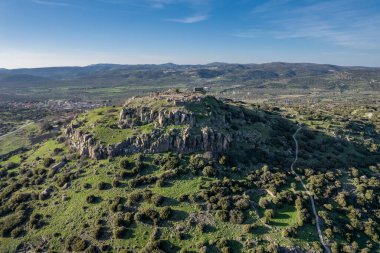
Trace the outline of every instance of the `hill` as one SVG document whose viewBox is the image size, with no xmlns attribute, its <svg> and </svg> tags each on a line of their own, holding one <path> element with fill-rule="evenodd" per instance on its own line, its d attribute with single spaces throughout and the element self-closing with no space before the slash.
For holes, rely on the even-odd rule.
<svg viewBox="0 0 380 253">
<path fill-rule="evenodd" d="M 173 90 L 128 99 L 124 105 L 99 108 L 81 114 L 63 128 L 60 135 L 32 146 L 30 150 L 5 158 L 0 164 L 0 252 L 20 251 L 55 252 L 71 251 L 79 252 L 285 252 L 322 251 L 308 192 L 312 192 L 321 222 L 323 236 L 333 252 L 361 249 L 368 252 L 379 250 L 379 199 L 375 193 L 380 190 L 378 149 L 336 137 L 305 124 L 300 130 L 298 122 L 303 117 L 283 116 L 278 108 L 269 108 L 200 94 Z M 354 133 L 358 128 L 370 126 L 349 123 L 346 131 Z M 291 164 L 296 161 L 295 170 L 306 184 L 306 190 L 291 169 Z M 299 145 L 299 159 L 295 160 L 295 138 Z M 373 131 L 366 131 L 365 136 L 369 135 L 378 136 Z M 319 118 L 322 123 L 325 119 L 321 114 Z"/>
<path fill-rule="evenodd" d="M 86 85 L 107 87 L 137 84 L 154 86 L 161 83 L 168 83 L 174 86 L 185 82 L 189 86 L 197 86 L 201 85 L 213 87 L 222 87 L 227 88 L 237 83 L 250 87 L 283 88 L 319 89 L 336 90 L 379 90 L 380 68 L 352 67 L 344 67 L 331 65 L 300 63 L 279 63 L 253 64 L 238 64 L 216 63 L 204 65 L 179 65 L 173 64 L 151 65 L 131 65 L 99 64 L 82 67 L 55 67 L 47 68 L 0 70 L 0 87 L 36 85 L 33 81 L 29 84 L 26 76 L 32 76 L 36 78 L 44 78 L 50 82 L 40 82 L 40 85 L 52 88 L 56 86 L 80 86 Z"/>
</svg>

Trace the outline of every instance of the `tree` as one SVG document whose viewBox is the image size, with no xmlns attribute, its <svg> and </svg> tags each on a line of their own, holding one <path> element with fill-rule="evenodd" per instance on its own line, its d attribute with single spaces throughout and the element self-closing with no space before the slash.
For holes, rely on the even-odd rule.
<svg viewBox="0 0 380 253">
<path fill-rule="evenodd" d="M 270 202 L 267 198 L 263 197 L 260 198 L 258 203 L 260 207 L 265 209 L 270 203 Z"/>
<path fill-rule="evenodd" d="M 298 211 L 299 211 L 303 208 L 303 204 L 302 204 L 303 202 L 300 196 L 297 196 L 296 200 L 295 201 L 295 206 Z"/>
<path fill-rule="evenodd" d="M 332 230 L 329 228 L 325 230 L 325 233 L 326 237 L 330 239 L 331 237 L 332 239 L 333 234 Z"/>
<path fill-rule="evenodd" d="M 274 212 L 273 209 L 268 209 L 264 211 L 264 217 L 271 218 L 275 217 L 274 216 Z"/>
<path fill-rule="evenodd" d="M 130 161 L 129 163 L 129 160 L 125 158 L 121 160 L 120 163 L 120 168 L 123 169 L 130 169 L 134 166 L 133 165 Z"/>
<path fill-rule="evenodd" d="M 202 174 L 207 177 L 212 177 L 216 176 L 217 172 L 212 166 L 205 166 L 202 171 Z"/>
</svg>

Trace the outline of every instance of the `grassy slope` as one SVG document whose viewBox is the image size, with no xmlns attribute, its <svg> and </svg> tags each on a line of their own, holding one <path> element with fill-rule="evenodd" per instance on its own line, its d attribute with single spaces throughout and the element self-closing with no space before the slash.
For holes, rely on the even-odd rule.
<svg viewBox="0 0 380 253">
<path fill-rule="evenodd" d="M 35 124 L 31 124 L 23 128 L 18 131 L 4 137 L 0 139 L 0 155 L 4 154 L 22 147 L 30 146 L 30 142 L 29 138 L 36 135 L 40 133 L 39 125 Z"/>
<path fill-rule="evenodd" d="M 37 242 L 42 238 L 47 238 L 51 249 L 61 251 L 63 246 L 62 240 L 73 235 L 77 235 L 94 242 L 99 246 L 106 244 L 114 248 L 124 247 L 141 248 L 148 242 L 154 226 L 139 222 L 131 226 L 127 239 L 123 239 L 103 240 L 94 240 L 91 229 L 95 226 L 98 220 L 104 220 L 108 227 L 112 227 L 112 219 L 116 215 L 109 211 L 109 202 L 118 197 L 128 197 L 130 193 L 141 190 L 131 188 L 126 184 L 127 180 L 121 182 L 124 186 L 103 190 L 96 189 L 100 182 L 111 184 L 115 174 L 120 170 L 118 166 L 120 158 L 112 160 L 95 161 L 89 160 L 81 164 L 74 161 L 69 163 L 71 173 L 80 170 L 85 171 L 71 185 L 67 190 L 63 190 L 55 183 L 48 183 L 38 186 L 33 186 L 20 191 L 34 191 L 39 192 L 48 186 L 52 185 L 58 188 L 49 200 L 41 201 L 32 201 L 33 212 L 43 214 L 47 223 L 42 229 L 28 229 L 24 237 L 18 239 L 0 238 L 0 251 L 14 251 L 21 242 Z M 188 227 L 188 219 L 190 215 L 200 215 L 201 211 L 198 207 L 188 203 L 179 201 L 179 197 L 184 194 L 197 194 L 201 186 L 205 184 L 206 178 L 185 176 L 170 182 L 168 186 L 161 187 L 157 186 L 150 188 L 152 192 L 167 197 L 163 206 L 170 206 L 175 210 L 173 218 L 160 227 L 163 239 L 167 239 L 174 245 L 189 249 L 196 250 L 199 243 L 222 238 L 232 240 L 237 238 L 256 239 L 268 236 L 276 240 L 280 240 L 287 245 L 291 245 L 298 240 L 278 237 L 278 232 L 285 224 L 290 225 L 294 223 L 294 207 L 289 206 L 282 210 L 278 210 L 278 215 L 271 220 L 274 232 L 268 231 L 262 233 L 258 230 L 252 233 L 246 233 L 241 225 L 220 221 L 209 214 L 205 215 L 212 225 L 209 232 L 202 233 L 196 228 L 191 228 L 188 232 L 191 236 L 191 240 L 179 240 L 173 236 L 173 228 L 180 226 Z M 47 157 L 52 157 L 57 161 L 63 157 L 64 153 L 59 155 L 53 155 L 53 149 L 62 147 L 67 153 L 67 148 L 53 140 L 49 140 L 26 154 L 25 164 L 34 164 L 35 171 L 43 168 L 41 161 Z M 100 197 L 101 201 L 95 204 L 87 204 L 86 197 L 91 194 Z M 248 222 L 261 224 L 255 212 L 249 212 L 247 218 Z M 153 208 L 158 210 L 163 207 L 156 207 L 148 202 L 143 202 L 139 208 Z M 161 170 L 149 169 L 144 173 L 153 174 L 160 174 Z M 86 182 L 92 186 L 89 190 L 82 188 Z M 14 156 L 9 161 L 19 161 L 19 156 Z M 62 195 L 68 196 L 70 200 L 62 201 Z M 306 242 L 301 240 L 297 243 L 302 245 Z M 131 156 L 130 161 L 134 160 L 137 156 Z M 37 156 L 42 159 L 36 163 Z M 84 227 L 88 224 L 90 229 Z M 52 236 L 58 232 L 57 236 Z"/>
<path fill-rule="evenodd" d="M 99 190 L 97 187 L 100 182 L 111 184 L 116 175 L 120 172 L 119 163 L 121 158 L 100 161 L 88 160 L 80 160 L 73 157 L 67 167 L 66 171 L 59 174 L 83 171 L 77 179 L 73 180 L 71 186 L 65 190 L 60 187 L 49 177 L 44 184 L 19 190 L 40 192 L 51 184 L 57 188 L 52 197 L 44 201 L 39 200 L 30 202 L 35 213 L 40 213 L 47 217 L 45 226 L 38 230 L 26 228 L 27 232 L 23 237 L 16 239 L 0 237 L 0 251 L 14 251 L 21 242 L 37 242 L 44 238 L 48 239 L 52 250 L 62 251 L 64 242 L 69 236 L 77 235 L 91 241 L 97 246 L 110 245 L 115 249 L 120 248 L 141 248 L 146 245 L 154 229 L 152 224 L 138 222 L 128 226 L 128 235 L 123 239 L 115 239 L 112 234 L 105 240 L 95 240 L 92 230 L 100 219 L 112 231 L 112 220 L 117 215 L 109 210 L 111 201 L 118 197 L 130 197 L 131 193 L 141 191 L 143 187 L 133 188 L 128 185 L 128 180 L 122 180 L 120 187 L 112 187 L 106 190 Z M 158 207 L 147 201 L 138 204 L 139 209 L 152 208 L 159 211 L 164 206 L 171 206 L 175 212 L 172 218 L 159 226 L 163 239 L 170 241 L 174 246 L 196 251 L 198 244 L 207 241 L 215 241 L 221 238 L 237 241 L 236 249 L 242 249 L 238 242 L 249 240 L 262 240 L 279 243 L 286 246 L 297 245 L 307 247 L 307 243 L 319 241 L 314 226 L 310 224 L 303 226 L 297 238 L 286 238 L 281 235 L 281 230 L 295 224 L 297 212 L 293 206 L 288 204 L 275 211 L 276 215 L 269 222 L 270 227 L 264 226 L 260 220 L 263 210 L 259 208 L 246 211 L 246 224 L 255 224 L 259 226 L 251 232 L 246 232 L 243 225 L 222 222 L 209 213 L 205 213 L 200 206 L 180 201 L 180 196 L 184 194 L 197 195 L 203 187 L 216 179 L 187 174 L 167 182 L 167 186 L 158 186 L 154 184 L 147 186 L 153 193 L 163 195 L 166 199 L 162 206 Z M 85 127 L 94 127 L 98 137 L 103 141 L 109 143 L 117 142 L 127 135 L 109 127 L 117 122 L 117 111 L 109 107 L 95 110 L 85 114 L 86 122 Z M 11 161 L 30 167 L 37 171 L 43 169 L 42 160 L 47 157 L 53 157 L 57 162 L 69 153 L 67 147 L 53 140 L 49 140 L 23 155 L 28 158 L 23 162 L 20 155 L 12 157 L 7 161 L 0 163 L 3 165 Z M 260 133 L 263 143 L 274 134 L 271 128 L 258 122 L 248 129 Z M 141 175 L 160 175 L 165 171 L 151 163 L 155 155 L 146 155 L 145 159 L 149 167 L 141 171 Z M 194 215 L 203 217 L 211 226 L 203 233 L 197 227 L 189 226 L 189 218 Z M 174 229 L 179 226 L 190 227 L 187 232 L 190 237 L 186 240 L 180 240 L 174 236 Z M 85 199 L 90 193 L 102 199 L 99 203 L 88 204 Z M 151 131 L 153 125 L 149 124 L 136 129 L 145 133 Z M 63 148 L 64 152 L 57 155 L 52 154 L 55 148 Z M 127 157 L 131 162 L 136 161 L 137 155 Z M 91 185 L 91 189 L 84 189 L 85 182 Z M 337 156 L 346 156 L 351 153 L 346 151 Z M 66 201 L 61 200 L 63 194 L 70 198 Z M 329 147 L 326 152 L 330 153 L 333 149 Z M 115 135 L 115 140 L 108 138 Z M 58 230 L 59 234 L 54 235 Z M 265 196 L 270 199 L 270 195 Z"/>
</svg>

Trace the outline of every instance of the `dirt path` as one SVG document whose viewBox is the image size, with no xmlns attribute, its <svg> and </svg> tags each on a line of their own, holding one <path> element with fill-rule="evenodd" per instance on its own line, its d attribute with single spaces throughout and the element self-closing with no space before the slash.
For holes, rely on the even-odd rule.
<svg viewBox="0 0 380 253">
<path fill-rule="evenodd" d="M 8 132 L 8 133 L 1 136 L 0 135 L 0 140 L 1 140 L 7 136 L 8 136 L 19 131 L 24 128 L 34 123 L 35 122 L 30 122 L 28 123 L 23 125 L 17 129 L 11 132 Z"/>
<path fill-rule="evenodd" d="M 296 149 L 295 158 L 292 164 L 291 165 L 291 169 L 292 173 L 296 175 L 296 178 L 298 178 L 302 185 L 305 191 L 308 195 L 309 196 L 313 211 L 315 217 L 316 225 L 317 230 L 320 241 L 326 253 L 331 253 L 331 251 L 328 246 L 325 242 L 321 228 L 321 222 L 317 211 L 312 193 L 308 190 L 305 184 L 299 174 L 295 172 L 294 167 L 298 159 L 299 146 L 296 137 L 299 132 L 302 128 L 300 125 L 292 137 L 293 137 L 294 140 L 296 145 Z"/>
</svg>

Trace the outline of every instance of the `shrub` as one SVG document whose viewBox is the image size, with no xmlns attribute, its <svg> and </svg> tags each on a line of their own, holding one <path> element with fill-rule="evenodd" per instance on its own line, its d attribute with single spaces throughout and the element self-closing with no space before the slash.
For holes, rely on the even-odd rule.
<svg viewBox="0 0 380 253">
<path fill-rule="evenodd" d="M 55 161 L 54 159 L 50 158 L 45 158 L 43 162 L 43 165 L 47 168 L 51 166 Z"/>
<path fill-rule="evenodd" d="M 92 187 L 91 184 L 87 183 L 84 183 L 83 186 L 84 189 L 90 189 Z"/>
<path fill-rule="evenodd" d="M 116 215 L 113 219 L 113 226 L 116 227 L 121 227 L 125 225 L 124 217 L 120 214 L 118 215 Z"/>
<path fill-rule="evenodd" d="M 133 167 L 133 163 L 129 162 L 128 159 L 124 158 L 126 159 L 122 159 L 120 162 L 120 168 L 123 169 L 128 169 L 128 170 L 132 168 Z"/>
<path fill-rule="evenodd" d="M 127 225 L 131 224 L 133 222 L 134 218 L 134 217 L 133 213 L 127 212 L 126 214 L 125 212 L 124 219 L 124 224 Z"/>
<path fill-rule="evenodd" d="M 137 161 L 135 164 L 134 170 L 135 169 L 138 171 L 142 170 L 145 166 L 145 164 L 141 161 Z"/>
<path fill-rule="evenodd" d="M 221 156 L 221 158 L 219 160 L 219 164 L 224 165 L 228 164 L 227 163 L 227 159 L 228 160 L 226 156 Z"/>
<path fill-rule="evenodd" d="M 31 228 L 36 229 L 37 229 L 41 228 L 44 224 L 43 219 L 42 221 L 43 216 L 41 214 L 37 213 L 33 213 L 30 218 L 30 219 L 29 223 Z"/>
<path fill-rule="evenodd" d="M 78 237 L 74 236 L 67 239 L 66 244 L 66 248 L 73 251 L 83 251 L 89 246 L 87 242 L 84 240 Z"/>
<path fill-rule="evenodd" d="M 105 190 L 107 188 L 107 184 L 104 182 L 100 182 L 98 185 L 98 189 L 101 190 Z"/>
<path fill-rule="evenodd" d="M 148 219 L 152 221 L 156 221 L 160 216 L 158 212 L 152 209 L 147 209 L 142 212 L 143 218 L 144 220 Z"/>
<path fill-rule="evenodd" d="M 180 196 L 179 199 L 181 202 L 188 201 L 189 199 L 189 195 L 188 194 L 184 194 Z"/>
<path fill-rule="evenodd" d="M 164 197 L 163 197 L 159 195 L 154 195 L 151 197 L 151 201 L 155 206 L 159 206 L 164 201 Z"/>
<path fill-rule="evenodd" d="M 150 237 L 151 240 L 154 241 L 159 239 L 161 234 L 160 230 L 158 230 L 160 229 L 156 227 L 153 231 Z"/>
<path fill-rule="evenodd" d="M 169 219 L 172 214 L 172 209 L 169 207 L 165 207 L 163 208 L 159 211 L 159 215 L 162 220 L 165 220 Z"/>
<path fill-rule="evenodd" d="M 240 210 L 245 210 L 249 208 L 250 202 L 249 204 L 249 199 L 245 198 L 243 198 L 239 200 L 235 203 L 236 208 Z"/>
<path fill-rule="evenodd" d="M 88 253 L 98 253 L 100 250 L 95 246 L 92 245 L 90 246 L 83 252 Z"/>
<path fill-rule="evenodd" d="M 143 218 L 141 213 L 140 212 L 136 212 L 134 215 L 134 220 L 137 221 L 142 221 Z"/>
<path fill-rule="evenodd" d="M 61 187 L 66 183 L 70 182 L 71 178 L 71 174 L 62 174 L 58 176 L 55 179 L 55 180 L 60 187 Z"/>
<path fill-rule="evenodd" d="M 221 239 L 216 242 L 216 246 L 220 249 L 227 247 L 228 247 L 228 241 L 225 239 Z"/>
<path fill-rule="evenodd" d="M 0 178 L 4 178 L 7 177 L 8 172 L 6 170 L 2 169 L 1 171 L 0 169 Z"/>
<path fill-rule="evenodd" d="M 119 239 L 124 238 L 126 235 L 128 231 L 126 228 L 122 227 L 117 227 L 119 228 L 115 228 L 114 231 L 114 236 Z"/>
<path fill-rule="evenodd" d="M 244 215 L 242 211 L 236 210 L 231 210 L 229 213 L 230 218 L 230 222 L 234 223 L 235 224 L 242 224 L 244 220 Z"/>
<path fill-rule="evenodd" d="M 161 241 L 160 241 L 153 240 L 149 241 L 145 247 L 139 252 L 142 253 L 148 253 L 155 252 L 159 253 L 164 252 L 160 249 L 161 245 Z"/>
<path fill-rule="evenodd" d="M 176 231 L 175 234 L 176 238 L 179 240 L 183 240 L 185 238 L 185 234 L 184 233 L 180 231 Z"/>
<path fill-rule="evenodd" d="M 103 234 L 104 228 L 100 226 L 96 226 L 93 233 L 94 233 L 94 238 L 98 240 L 101 239 Z"/>
<path fill-rule="evenodd" d="M 53 150 L 53 154 L 56 155 L 61 154 L 59 153 L 63 152 L 63 149 L 61 148 L 56 148 Z"/>
<path fill-rule="evenodd" d="M 19 164 L 12 162 L 9 163 L 5 165 L 4 166 L 5 170 L 10 170 L 18 167 L 19 165 Z"/>
<path fill-rule="evenodd" d="M 264 211 L 264 217 L 271 218 L 275 217 L 274 216 L 274 211 L 272 209 L 268 209 Z"/>
<path fill-rule="evenodd" d="M 162 179 L 160 179 L 156 181 L 156 186 L 159 187 L 164 187 L 165 185 L 165 181 Z"/>
<path fill-rule="evenodd" d="M 1 189 L 0 194 L 0 199 L 4 199 L 8 197 L 13 193 L 20 189 L 23 186 L 20 183 L 16 182 L 15 183 L 11 183 L 6 187 Z"/>
<path fill-rule="evenodd" d="M 180 161 L 178 157 L 176 156 L 172 156 L 170 157 L 169 157 L 163 166 L 162 166 L 164 170 L 171 170 L 175 169 L 180 165 Z"/>
<path fill-rule="evenodd" d="M 197 225 L 197 229 L 202 233 L 204 233 L 206 230 L 206 225 L 202 223 L 198 223 Z"/>
<path fill-rule="evenodd" d="M 16 227 L 16 228 L 12 230 L 11 235 L 13 238 L 17 238 L 17 237 L 21 236 L 21 235 L 24 231 L 22 227 Z"/>
<path fill-rule="evenodd" d="M 116 203 L 114 203 L 109 206 L 109 210 L 112 212 L 117 212 L 118 206 L 118 204 Z"/>
<path fill-rule="evenodd" d="M 216 169 L 211 166 L 205 166 L 202 171 L 202 173 L 203 175 L 208 177 L 212 177 L 216 176 L 217 172 Z"/>
<path fill-rule="evenodd" d="M 130 206 L 140 201 L 142 196 L 141 193 L 137 192 L 132 192 L 129 196 L 128 201 L 128 205 Z"/>
<path fill-rule="evenodd" d="M 86 197 L 86 202 L 89 203 L 95 203 L 97 198 L 97 197 L 93 195 L 90 195 Z"/>
<path fill-rule="evenodd" d="M 229 220 L 229 214 L 227 210 L 217 210 L 216 213 L 216 217 L 225 222 Z"/>
<path fill-rule="evenodd" d="M 250 233 L 252 229 L 250 224 L 244 224 L 243 227 L 243 232 L 246 233 Z"/>
<path fill-rule="evenodd" d="M 267 198 L 263 197 L 260 198 L 258 203 L 261 208 L 266 208 L 270 203 L 270 202 Z"/>
</svg>

